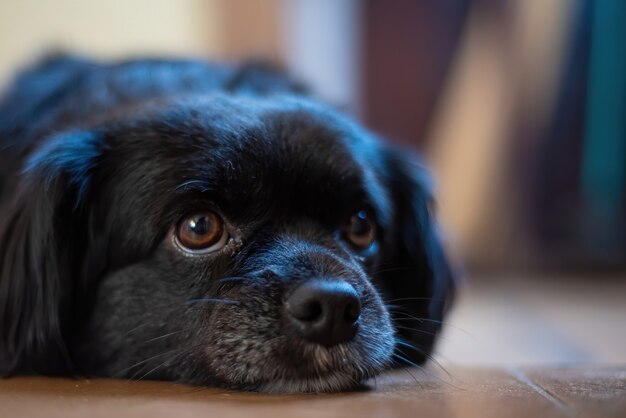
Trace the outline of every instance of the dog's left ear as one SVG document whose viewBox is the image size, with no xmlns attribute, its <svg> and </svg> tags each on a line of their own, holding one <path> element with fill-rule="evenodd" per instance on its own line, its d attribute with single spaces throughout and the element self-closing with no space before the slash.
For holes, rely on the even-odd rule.
<svg viewBox="0 0 626 418">
<path fill-rule="evenodd" d="M 57 373 L 72 370 L 66 346 L 66 339 L 71 330 L 74 286 L 72 282 L 76 276 L 87 244 L 85 235 L 82 230 L 85 207 L 84 203 L 91 171 L 99 154 L 97 136 L 91 133 L 80 132 L 60 134 L 46 141 L 45 145 L 28 160 L 24 167 L 13 202 L 3 209 L 0 224 L 0 376 L 16 372 Z"/>
<path fill-rule="evenodd" d="M 434 213 L 434 201 L 430 177 L 425 167 L 412 152 L 387 147 L 383 152 L 387 171 L 386 180 L 393 207 L 391 225 L 386 232 L 378 272 L 375 276 L 382 289 L 391 313 L 397 337 L 396 359 L 399 364 L 420 363 L 430 356 L 445 314 L 452 302 L 455 291 L 455 273 L 448 259 Z"/>
</svg>

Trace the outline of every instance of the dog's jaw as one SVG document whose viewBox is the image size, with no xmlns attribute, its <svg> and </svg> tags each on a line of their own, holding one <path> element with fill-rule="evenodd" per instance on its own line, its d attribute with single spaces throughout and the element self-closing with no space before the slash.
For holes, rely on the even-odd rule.
<svg viewBox="0 0 626 418">
<path fill-rule="evenodd" d="M 394 348 L 394 339 L 391 333 L 377 333 L 376 341 L 363 342 L 364 338 L 357 339 L 356 341 L 328 348 L 315 344 L 299 342 L 295 343 L 287 337 L 276 338 L 264 344 L 268 348 L 242 354 L 238 362 L 232 363 L 225 367 L 212 363 L 213 368 L 218 368 L 214 372 L 222 386 L 232 389 L 256 391 L 270 393 L 322 393 L 335 392 L 358 388 L 364 381 L 381 373 L 391 362 L 391 354 Z M 278 355 L 272 352 L 278 347 L 284 347 L 288 344 L 292 357 L 296 354 L 302 364 L 306 366 L 307 372 L 297 372 L 279 361 Z M 252 356 L 257 360 L 251 363 Z"/>
</svg>

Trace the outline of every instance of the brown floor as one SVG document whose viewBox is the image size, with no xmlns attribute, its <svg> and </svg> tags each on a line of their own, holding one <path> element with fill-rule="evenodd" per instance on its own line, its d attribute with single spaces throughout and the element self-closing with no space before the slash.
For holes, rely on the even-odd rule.
<svg viewBox="0 0 626 418">
<path fill-rule="evenodd" d="M 499 277 L 468 280 L 446 322 L 445 333 L 440 341 L 437 358 L 441 363 L 451 364 L 497 366 L 513 364 L 534 366 L 564 364 L 626 364 L 626 277 L 567 277 L 540 276 L 536 277 Z"/>
<path fill-rule="evenodd" d="M 236 393 L 157 382 L 137 382 L 35 378 L 16 378 L 0 380 L 0 417 L 117 417 L 231 417 L 248 415 L 263 417 L 540 417 L 557 416 L 626 417 L 626 333 L 623 328 L 626 317 L 626 282 L 622 280 L 561 280 L 546 278 L 539 281 L 481 281 L 467 287 L 450 317 L 436 357 L 443 365 L 432 364 L 425 369 L 409 369 L 392 372 L 369 382 L 367 391 L 330 395 L 275 396 Z"/>
<path fill-rule="evenodd" d="M 83 380 L 32 378 L 16 378 L 0 381 L 0 417 L 116 417 L 120 416 L 143 417 L 230 417 L 243 416 L 272 417 L 534 417 L 562 417 L 579 416 L 626 417 L 626 367 L 594 367 L 526 369 L 508 368 L 457 368 L 449 369 L 447 374 L 442 371 L 409 369 L 388 374 L 369 383 L 371 389 L 367 391 L 332 395 L 303 395 L 283 396 L 231 393 L 213 389 L 204 389 L 161 382 L 129 382 L 109 380 Z"/>
</svg>

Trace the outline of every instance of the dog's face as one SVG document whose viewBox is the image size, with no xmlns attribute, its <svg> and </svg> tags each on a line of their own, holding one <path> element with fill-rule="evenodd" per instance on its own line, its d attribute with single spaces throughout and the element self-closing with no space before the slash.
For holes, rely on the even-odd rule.
<svg viewBox="0 0 626 418">
<path fill-rule="evenodd" d="M 250 390 L 292 392 L 348 389 L 399 360 L 420 362 L 430 352 L 451 288 L 450 276 L 429 208 L 430 196 L 421 169 L 353 124 L 316 105 L 290 98 L 259 99 L 216 96 L 204 99 L 164 103 L 149 109 L 137 109 L 77 132 L 60 133 L 44 142 L 30 157 L 13 203 L 8 210 L 0 244 L 2 253 L 3 342 L 0 369 L 60 373 L 71 367 L 90 374 L 119 377 L 156 378 Z"/>
</svg>

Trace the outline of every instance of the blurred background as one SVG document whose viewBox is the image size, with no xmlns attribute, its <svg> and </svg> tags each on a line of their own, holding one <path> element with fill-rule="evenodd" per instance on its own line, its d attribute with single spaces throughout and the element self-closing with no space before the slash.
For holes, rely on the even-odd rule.
<svg viewBox="0 0 626 418">
<path fill-rule="evenodd" d="M 204 59 L 234 61 L 258 59 L 278 64 L 311 87 L 317 97 L 354 116 L 378 134 L 421 152 L 433 171 L 437 186 L 439 216 L 451 251 L 464 267 L 466 282 L 438 352 L 441 361 L 470 363 L 535 362 L 626 362 L 626 205 L 626 2 L 618 0 L 340 0 L 111 0 L 104 2 L 77 0 L 3 0 L 0 4 L 0 83 L 5 86 L 13 72 L 45 53 L 58 50 L 77 52 L 105 60 L 136 56 L 193 56 Z"/>
</svg>

